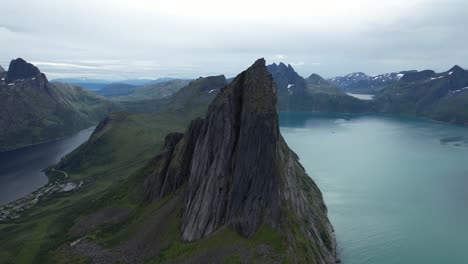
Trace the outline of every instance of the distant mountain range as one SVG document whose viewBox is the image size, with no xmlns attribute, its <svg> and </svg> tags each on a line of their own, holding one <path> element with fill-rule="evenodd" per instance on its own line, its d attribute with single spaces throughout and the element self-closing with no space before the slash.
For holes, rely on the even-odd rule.
<svg viewBox="0 0 468 264">
<path fill-rule="evenodd" d="M 135 86 L 143 86 L 149 84 L 155 84 L 170 81 L 178 78 L 171 78 L 167 77 L 155 79 L 130 79 L 117 81 L 113 80 L 98 79 L 86 78 L 64 78 L 51 80 L 51 82 L 57 82 L 71 84 L 83 87 L 83 88 L 94 91 L 102 89 L 109 85 L 114 84 L 125 84 Z"/>
<path fill-rule="evenodd" d="M 35 66 L 19 58 L 11 61 L 8 71 L 0 72 L 0 104 L 2 108 L 0 115 L 0 151 L 3 151 L 59 138 L 73 133 L 79 130 L 94 125 L 110 111 L 120 109 L 118 105 L 81 88 L 73 85 L 58 83 L 50 83 L 45 75 Z"/>
<path fill-rule="evenodd" d="M 4 110 L 0 115 L 0 124 L 3 128 L 0 134 L 0 150 L 6 150 L 62 137 L 97 122 L 110 111 L 117 110 L 154 113 L 169 109 L 174 111 L 191 107 L 195 108 L 202 102 L 210 102 L 221 88 L 234 79 L 226 80 L 225 76 L 217 76 L 202 78 L 192 81 L 179 79 L 139 80 L 147 83 L 141 87 L 134 84 L 118 83 L 104 84 L 106 80 L 98 80 L 105 88 L 93 93 L 74 85 L 48 81 L 38 68 L 21 59 L 12 61 L 7 71 L 0 69 L 0 102 Z M 312 74 L 306 78 L 301 77 L 290 65 L 280 63 L 266 66 L 278 86 L 279 106 L 280 111 L 312 111 L 338 113 L 386 113 L 428 117 L 443 121 L 462 124 L 468 123 L 468 112 L 465 108 L 467 101 L 468 72 L 457 65 L 447 72 L 439 73 L 430 70 L 420 71 L 408 71 L 370 76 L 363 73 L 355 73 L 342 77 L 337 77 L 327 80 L 316 74 Z M 359 93 L 363 92 L 375 94 L 375 100 L 365 101 L 348 95 L 347 92 Z M 87 79 L 68 79 L 68 81 L 92 81 Z M 98 95 L 106 96 L 111 101 Z"/>
<path fill-rule="evenodd" d="M 206 111 L 206 107 L 215 97 L 222 88 L 227 85 L 227 79 L 222 75 L 218 76 L 201 77 L 195 80 L 191 81 L 185 86 L 170 96 L 160 98 L 156 98 L 141 100 L 133 100 L 119 101 L 128 111 L 140 113 L 155 113 L 163 111 L 172 112 L 182 112 L 186 114 L 191 113 L 203 113 Z"/>
<path fill-rule="evenodd" d="M 455 66 L 446 72 L 438 73 L 431 70 L 417 71 L 409 72 L 403 75 L 399 81 L 379 92 L 375 97 L 375 103 L 378 105 L 381 112 L 396 114 L 427 117 L 433 119 L 452 123 L 468 125 L 468 71 L 458 66 Z"/>
<path fill-rule="evenodd" d="M 93 92 L 100 95 L 117 100 L 122 101 L 128 101 L 145 100 L 158 99 L 170 96 L 188 84 L 191 80 L 177 79 L 170 79 L 168 80 L 151 82 L 146 84 L 142 86 L 138 86 L 122 83 L 112 83 L 105 86 L 101 89 Z"/>
<path fill-rule="evenodd" d="M 358 99 L 348 95 L 330 82 L 315 74 L 310 75 L 306 80 L 296 72 L 290 64 L 286 66 L 283 62 L 278 64 L 272 64 L 267 67 L 269 72 L 271 73 L 278 87 L 279 97 L 279 108 L 283 111 L 313 111 L 328 112 L 359 113 L 371 111 L 371 105 L 367 102 Z"/>
<path fill-rule="evenodd" d="M 400 72 L 387 73 L 373 76 L 370 76 L 361 72 L 352 73 L 345 76 L 341 76 L 328 79 L 328 81 L 337 87 L 345 91 L 350 93 L 365 94 L 374 94 L 378 92 L 384 88 L 397 82 L 401 79 L 404 74 L 410 72 L 415 72 L 413 71 L 402 71 Z"/>
</svg>

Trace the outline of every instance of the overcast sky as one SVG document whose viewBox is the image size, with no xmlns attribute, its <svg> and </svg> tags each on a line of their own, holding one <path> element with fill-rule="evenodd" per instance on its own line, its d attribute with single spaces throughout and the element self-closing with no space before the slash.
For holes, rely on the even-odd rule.
<svg viewBox="0 0 468 264">
<path fill-rule="evenodd" d="M 330 77 L 360 71 L 372 74 L 411 69 L 432 69 L 443 72 L 456 64 L 468 68 L 468 0 L 284 0 L 280 1 L 270 0 L 192 0 L 188 1 L 174 0 L 0 0 L 0 64 L 6 68 L 11 59 L 21 57 L 35 64 L 52 79 L 62 77 L 81 77 L 114 79 L 172 77 L 194 77 L 221 74 L 232 77 L 247 67 L 257 58 L 264 57 L 269 63 L 282 61 L 291 64 L 303 77 L 315 73 Z"/>
</svg>

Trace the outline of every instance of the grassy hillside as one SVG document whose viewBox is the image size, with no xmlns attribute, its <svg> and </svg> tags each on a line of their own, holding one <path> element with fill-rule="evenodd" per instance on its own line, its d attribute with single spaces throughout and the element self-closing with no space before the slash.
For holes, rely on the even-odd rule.
<svg viewBox="0 0 468 264">
<path fill-rule="evenodd" d="M 176 192 L 159 201 L 151 202 L 143 202 L 143 181 L 155 165 L 154 156 L 162 149 L 164 138 L 169 132 L 183 132 L 190 120 L 204 115 L 215 93 L 214 89 L 226 82 L 223 76 L 200 79 L 192 83 L 192 89 L 187 88 L 171 99 L 171 109 L 154 114 L 131 114 L 117 111 L 100 122 L 89 141 L 64 158 L 55 168 L 68 173 L 72 182 L 82 182 L 82 187 L 70 193 L 58 193 L 40 200 L 36 207 L 25 212 L 21 218 L 0 224 L 0 263 L 110 263 L 114 262 L 169 263 L 239 263 L 247 261 L 254 263 L 292 263 L 294 257 L 287 253 L 290 248 L 288 241 L 295 238 L 299 247 L 305 248 L 294 259 L 308 259 L 304 237 L 297 225 L 285 227 L 288 233 L 281 233 L 265 225 L 261 226 L 254 236 L 248 239 L 241 236 L 229 227 L 224 227 L 206 238 L 189 243 L 181 241 L 180 225 L 182 221 L 183 192 Z M 83 257 L 83 252 L 93 255 L 89 258 Z M 54 178 L 54 171 L 49 171 L 49 175 Z"/>
<path fill-rule="evenodd" d="M 155 99 L 159 99 L 171 96 L 181 89 L 183 87 L 189 84 L 190 80 L 175 79 L 173 80 L 169 80 L 164 82 L 154 83 L 147 84 L 143 86 L 135 87 L 130 91 L 128 93 L 117 96 L 115 99 L 121 101 L 134 101 Z"/>
<path fill-rule="evenodd" d="M 381 112 L 403 115 L 417 116 L 421 116 L 447 122 L 459 124 L 468 124 L 468 110 L 466 106 L 468 103 L 468 71 L 456 66 L 450 70 L 442 73 L 437 73 L 428 70 L 419 72 L 411 72 L 404 75 L 400 82 L 381 91 L 375 98 Z"/>
<path fill-rule="evenodd" d="M 48 83 L 44 75 L 40 75 L 32 79 L 25 80 L 9 84 L 0 85 L 0 101 L 3 110 L 0 114 L 0 124 L 3 128 L 0 132 L 0 151 L 4 151 L 28 145 L 56 139 L 68 135 L 95 124 L 102 118 L 111 111 L 119 109 L 118 105 L 103 98 L 97 96 L 79 87 L 70 85 L 55 83 Z"/>
<path fill-rule="evenodd" d="M 194 80 L 174 94 L 168 97 L 158 99 L 154 99 L 135 101 L 124 101 L 120 102 L 128 111 L 138 113 L 156 113 L 165 110 L 177 113 L 186 112 L 188 108 L 196 112 L 201 111 L 214 99 L 219 90 L 227 84 L 224 76 L 210 76 L 212 77 L 199 78 Z"/>
<path fill-rule="evenodd" d="M 122 112 L 114 112 L 100 123 L 88 142 L 84 144 L 64 158 L 55 168 L 70 174 L 70 180 L 77 183 L 83 181 L 83 187 L 71 194 L 55 194 L 40 201 L 36 207 L 27 211 L 20 219 L 0 224 L 0 263 L 69 263 L 75 261 L 79 263 L 88 263 L 84 260 L 63 257 L 68 254 L 63 247 L 80 237 L 80 232 L 73 232 L 73 225 L 78 225 L 85 216 L 102 208 L 117 208 L 116 211 L 122 210 L 131 212 L 129 218 L 115 226 L 106 223 L 96 224 L 97 227 L 88 238 L 104 245 L 113 245 L 126 239 L 144 226 L 144 221 L 154 213 L 154 209 L 162 206 L 153 204 L 142 206 L 138 190 L 139 177 L 145 176 L 144 171 L 149 169 L 146 165 L 162 147 L 165 136 L 171 132 L 182 132 L 191 120 L 204 115 L 210 102 L 226 82 L 223 76 L 198 79 L 182 90 L 165 104 L 171 109 L 154 114 L 133 114 Z M 193 251 L 198 245 L 183 245 L 176 244 L 162 258 L 170 258 L 179 247 Z M 72 104 L 75 94 L 63 92 L 62 96 L 78 110 L 83 111 L 84 105 Z M 167 229 L 167 236 L 177 236 L 177 220 L 174 220 L 174 226 Z M 53 172 L 49 172 L 50 177 L 54 177 Z M 169 217 L 178 218 L 177 214 Z"/>
<path fill-rule="evenodd" d="M 130 95 L 134 92 L 137 87 L 137 86 L 132 85 L 123 83 L 112 83 L 107 85 L 96 91 L 94 92 L 97 94 L 108 98 L 112 98 Z"/>
<path fill-rule="evenodd" d="M 58 194 L 44 201 L 40 201 L 38 206 L 18 220 L 7 223 L 0 223 L 0 263 L 51 263 L 51 259 L 62 254 L 60 249 L 56 250 L 63 243 L 71 241 L 77 237 L 68 231 L 80 217 L 90 211 L 106 205 L 123 206 L 119 203 L 127 203 L 126 198 L 118 196 L 118 192 L 112 192 L 113 188 L 121 188 L 126 179 L 147 162 L 161 146 L 162 140 L 167 133 L 181 130 L 185 124 L 183 118 L 166 115 L 131 115 L 123 113 L 116 113 L 111 115 L 111 128 L 101 135 L 94 135 L 90 143 L 83 145 L 72 153 L 59 165 L 60 169 L 65 171 L 69 174 L 72 181 L 84 181 L 83 187 L 72 194 Z"/>
</svg>

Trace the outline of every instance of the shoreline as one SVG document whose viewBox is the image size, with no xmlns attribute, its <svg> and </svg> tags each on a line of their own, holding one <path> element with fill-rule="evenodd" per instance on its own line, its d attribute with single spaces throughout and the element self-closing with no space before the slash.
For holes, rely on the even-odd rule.
<svg viewBox="0 0 468 264">
<path fill-rule="evenodd" d="M 0 150 L 0 153 L 4 153 L 12 151 L 20 150 L 26 148 L 40 145 L 48 143 L 56 142 L 58 141 L 74 135 L 84 130 L 87 130 L 93 128 L 93 130 L 96 126 L 97 125 L 92 125 L 94 126 L 91 126 L 81 129 L 70 134 L 65 135 L 61 137 L 44 141 L 39 142 L 25 145 L 4 150 Z"/>
<path fill-rule="evenodd" d="M 319 114 L 340 115 L 367 116 L 371 115 L 374 116 L 380 116 L 398 118 L 405 118 L 422 120 L 437 123 L 454 126 L 459 127 L 464 127 L 464 128 L 468 127 L 468 121 L 464 123 L 457 123 L 445 121 L 434 119 L 428 117 L 411 115 L 397 114 L 377 112 L 364 112 L 360 113 L 344 112 L 334 112 L 312 111 L 279 111 L 279 113 L 310 113 Z"/>
<path fill-rule="evenodd" d="M 0 208 L 4 208 L 9 205 L 17 203 L 31 196 L 38 192 L 42 191 L 46 188 L 51 185 L 62 184 L 65 180 L 70 178 L 67 172 L 55 169 L 55 167 L 58 163 L 62 159 L 75 150 L 81 145 L 86 142 L 89 138 L 87 139 L 74 148 L 69 150 L 70 151 L 59 157 L 58 162 L 54 162 L 53 164 L 45 165 L 45 167 L 38 169 L 37 173 L 40 173 L 46 177 L 46 182 L 42 185 L 32 190 L 28 193 L 20 196 L 16 199 L 0 203 Z M 23 150 L 29 147 L 43 145 L 41 144 L 53 143 L 77 135 L 82 132 L 87 132 L 95 129 L 95 126 L 91 126 L 76 132 L 73 134 L 58 139 L 31 145 L 4 152 L 0 152 L 4 154 L 11 151 L 18 151 Z M 59 173 L 63 175 L 62 177 L 53 175 L 50 174 L 55 172 Z M 0 221 L 3 219 L 0 217 Z"/>
<path fill-rule="evenodd" d="M 66 180 L 70 177 L 66 172 L 50 168 L 43 172 L 48 177 L 48 183 L 32 192 L 14 201 L 1 205 L 0 206 L 0 223 L 7 221 L 15 220 L 20 218 L 26 210 L 28 210 L 34 207 L 42 200 L 50 197 L 56 194 L 60 194 L 61 193 L 65 194 L 80 189 L 83 184 L 83 180 L 78 183 L 71 181 Z M 48 174 L 55 172 L 62 174 L 63 176 L 58 176 L 54 177 Z"/>
</svg>

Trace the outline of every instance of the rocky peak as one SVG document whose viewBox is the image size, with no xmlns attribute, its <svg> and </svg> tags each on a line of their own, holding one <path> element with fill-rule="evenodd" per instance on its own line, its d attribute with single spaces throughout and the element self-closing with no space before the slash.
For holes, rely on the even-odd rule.
<svg viewBox="0 0 468 264">
<path fill-rule="evenodd" d="M 195 86 L 199 92 L 208 92 L 214 88 L 212 87 L 223 87 L 227 82 L 227 81 L 224 75 L 219 75 L 219 76 L 199 77 L 198 79 L 191 81 L 189 85 L 190 89 L 194 89 Z"/>
<path fill-rule="evenodd" d="M 222 89 L 210 105 L 205 120 L 194 120 L 183 135 L 172 134 L 166 138 L 166 144 L 160 153 L 153 161 L 153 172 L 148 175 L 145 181 L 145 200 L 158 200 L 173 192 L 183 191 L 185 196 L 181 230 L 182 240 L 192 241 L 204 238 L 224 226 L 228 226 L 243 236 L 250 237 L 254 235 L 261 225 L 267 225 L 284 235 L 291 255 L 294 257 L 299 247 L 307 252 L 306 260 L 301 257 L 296 262 L 335 263 L 336 251 L 333 230 L 326 216 L 326 209 L 320 192 L 299 163 L 297 157 L 287 146 L 279 131 L 277 87 L 266 67 L 264 59 L 259 59 L 249 68 L 240 74 L 228 85 Z M 297 231 L 303 239 L 297 240 L 297 236 L 290 236 Z"/>
<path fill-rule="evenodd" d="M 464 69 L 457 65 L 449 69 L 448 73 L 445 73 L 446 75 L 448 74 L 448 82 L 450 87 L 449 89 L 453 91 L 459 90 L 464 88 L 468 86 L 468 71 Z"/>
<path fill-rule="evenodd" d="M 1 73 L 5 72 L 4 68 L 0 65 L 0 73 Z"/>
<path fill-rule="evenodd" d="M 290 88 L 293 86 L 294 91 L 297 92 L 305 90 L 304 80 L 294 69 L 291 65 L 286 66 L 283 62 L 278 64 L 272 64 L 267 66 L 268 71 L 271 73 L 279 89 L 280 93 L 290 93 Z"/>
<path fill-rule="evenodd" d="M 450 69 L 449 72 L 453 72 L 455 73 L 460 72 L 464 72 L 465 70 L 461 67 L 457 65 L 456 65 Z"/>
<path fill-rule="evenodd" d="M 10 83 L 11 82 L 22 79 L 30 78 L 38 76 L 41 73 L 38 68 L 31 64 L 20 58 L 13 60 L 10 63 L 6 78 L 6 81 Z"/>
<path fill-rule="evenodd" d="M 318 83 L 325 82 L 326 80 L 319 75 L 317 74 L 311 74 L 307 79 L 308 81 Z"/>
<path fill-rule="evenodd" d="M 276 159 L 276 154 L 279 136 L 276 88 L 271 76 L 266 69 L 264 59 L 259 59 L 248 69 L 235 78 L 231 84 L 222 90 L 210 107 L 194 152 L 187 193 L 187 205 L 184 215 L 183 230 L 182 236 L 184 240 L 192 241 L 208 235 L 224 225 L 232 225 L 240 233 L 246 236 L 252 235 L 261 223 L 268 222 L 272 225 L 277 225 L 279 209 L 279 175 Z M 218 191 L 206 193 L 206 187 Z"/>
</svg>

